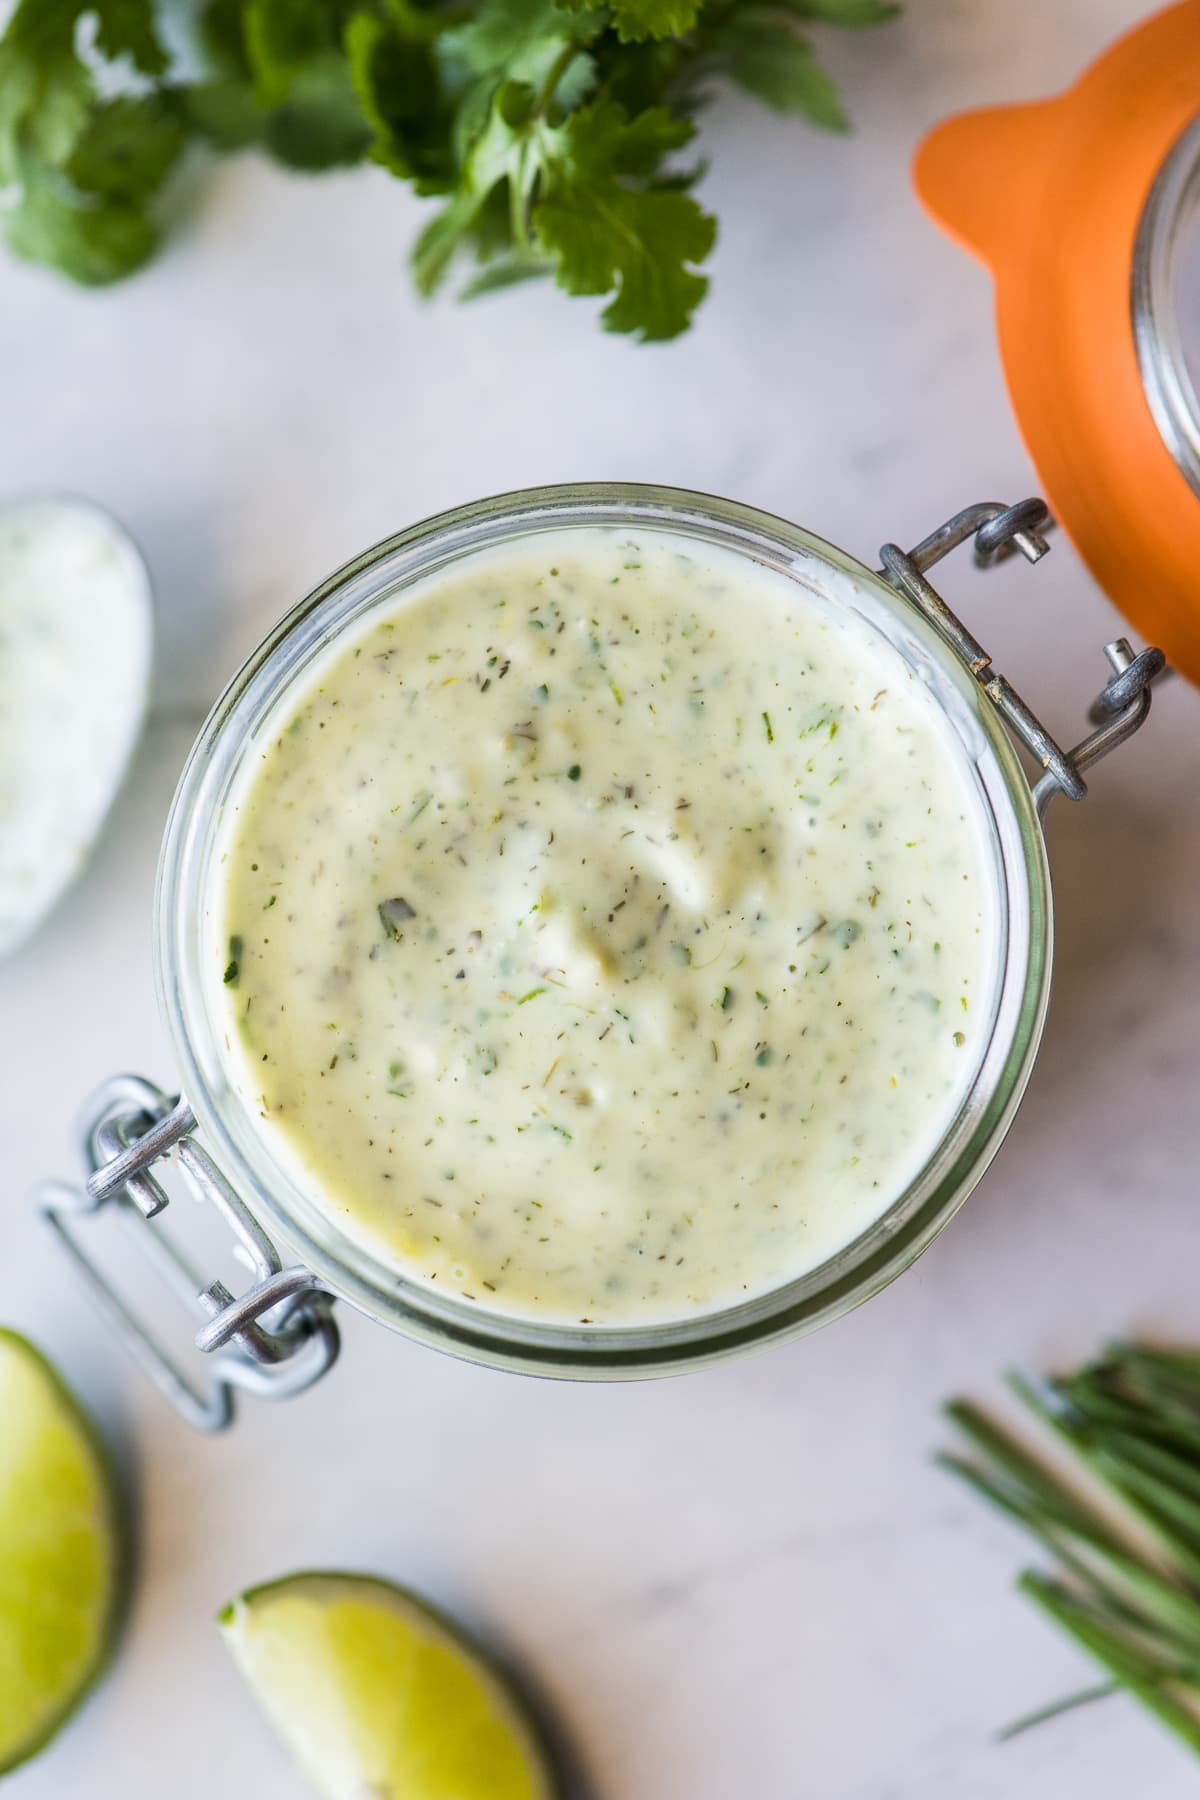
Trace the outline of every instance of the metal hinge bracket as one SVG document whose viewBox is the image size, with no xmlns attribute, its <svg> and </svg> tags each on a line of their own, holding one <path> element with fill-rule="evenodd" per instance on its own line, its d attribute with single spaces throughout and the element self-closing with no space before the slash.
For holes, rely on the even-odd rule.
<svg viewBox="0 0 1200 1800">
<path fill-rule="evenodd" d="M 39 1189 L 38 1200 L 101 1312 L 138 1363 L 186 1420 L 206 1432 L 225 1428 L 233 1418 L 235 1389 L 266 1398 L 286 1398 L 307 1388 L 331 1367 L 339 1351 L 339 1334 L 331 1314 L 332 1298 L 306 1266 L 283 1266 L 277 1250 L 206 1151 L 194 1140 L 195 1120 L 189 1107 L 138 1076 L 117 1076 L 106 1082 L 85 1106 L 78 1131 L 87 1178 L 82 1186 L 50 1181 Z M 82 1221 L 103 1211 L 112 1213 L 127 1228 L 166 1285 L 186 1304 L 197 1324 L 195 1346 L 213 1358 L 200 1385 L 188 1378 L 148 1325 L 136 1315 L 83 1242 Z M 216 1209 L 231 1230 L 236 1254 L 254 1277 L 251 1287 L 236 1297 L 222 1281 L 203 1281 L 170 1236 L 151 1224 L 170 1202 L 155 1166 L 173 1160 L 185 1190 Z"/>
<path fill-rule="evenodd" d="M 1033 497 L 1008 506 L 993 502 L 979 503 L 961 510 L 908 553 L 890 542 L 881 548 L 882 573 L 891 584 L 913 601 L 965 663 L 1012 733 L 1043 770 L 1032 791 L 1040 813 L 1059 792 L 1076 801 L 1086 797 L 1085 771 L 1139 730 L 1150 710 L 1152 682 L 1167 670 L 1162 651 L 1150 647 L 1136 654 L 1124 637 L 1104 646 L 1112 674 L 1090 710 L 1094 729 L 1069 751 L 1060 745 L 1003 675 L 993 672 L 989 654 L 926 578 L 926 571 L 973 536 L 977 564 L 984 567 L 1015 551 L 1035 563 L 1051 548 L 1044 534 L 1052 523 L 1044 501 Z"/>
</svg>

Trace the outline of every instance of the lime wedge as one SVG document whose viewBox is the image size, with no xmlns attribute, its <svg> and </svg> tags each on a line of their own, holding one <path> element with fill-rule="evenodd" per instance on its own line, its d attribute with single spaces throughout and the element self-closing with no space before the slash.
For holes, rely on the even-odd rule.
<svg viewBox="0 0 1200 1800">
<path fill-rule="evenodd" d="M 21 1335 L 0 1329 L 0 1775 L 34 1754 L 56 1733 L 100 1673 L 116 1631 L 123 1561 L 117 1497 L 109 1467 L 90 1423 L 46 1360 Z"/>
<path fill-rule="evenodd" d="M 278 1734 L 322 1800 L 533 1800 L 553 1800 L 558 1791 L 543 1750 L 518 1700 L 503 1679 L 454 1626 L 411 1594 L 380 1579 L 336 1573 L 303 1573 L 249 1591 L 227 1606 L 219 1621 L 235 1661 Z"/>
</svg>

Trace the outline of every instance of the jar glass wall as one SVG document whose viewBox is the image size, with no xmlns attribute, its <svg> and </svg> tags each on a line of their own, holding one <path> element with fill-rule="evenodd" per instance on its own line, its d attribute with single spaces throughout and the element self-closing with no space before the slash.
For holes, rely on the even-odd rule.
<svg viewBox="0 0 1200 1800">
<path fill-rule="evenodd" d="M 1133 324 L 1146 395 L 1164 440 L 1194 490 L 1200 495 L 1200 120 L 1198 116 L 1176 142 L 1151 190 L 1140 223 L 1135 248 L 1132 293 Z"/>
</svg>

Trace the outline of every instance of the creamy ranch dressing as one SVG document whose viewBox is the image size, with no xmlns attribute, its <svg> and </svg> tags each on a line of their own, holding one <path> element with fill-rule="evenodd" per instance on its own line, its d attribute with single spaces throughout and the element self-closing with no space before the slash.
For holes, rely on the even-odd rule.
<svg viewBox="0 0 1200 1800">
<path fill-rule="evenodd" d="M 121 528 L 99 509 L 79 500 L 38 498 L 0 506 L 0 956 L 14 949 L 29 934 L 82 866 L 125 770 L 143 716 L 149 669 L 151 634 L 148 579 L 139 557 Z"/>
<path fill-rule="evenodd" d="M 396 1269 L 495 1311 L 594 1324 L 650 1322 L 732 1303 L 809 1270 L 870 1226 L 920 1170 L 949 1124 L 983 1052 L 996 973 L 996 890 L 966 753 L 924 685 L 869 625 L 776 572 L 668 533 L 570 529 L 456 564 L 342 636 L 274 725 L 229 811 L 208 919 L 208 963 L 238 1083 L 308 1191 Z"/>
</svg>

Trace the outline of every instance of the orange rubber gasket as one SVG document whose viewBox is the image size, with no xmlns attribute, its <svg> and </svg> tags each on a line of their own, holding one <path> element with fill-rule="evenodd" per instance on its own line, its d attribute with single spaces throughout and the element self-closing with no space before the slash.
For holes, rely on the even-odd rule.
<svg viewBox="0 0 1200 1800">
<path fill-rule="evenodd" d="M 1130 309 L 1135 236 L 1150 188 L 1173 143 L 1200 110 L 1200 0 L 1182 0 L 1118 41 L 1065 93 L 1047 101 L 979 110 L 949 119 L 932 131 L 918 148 L 912 172 L 917 193 L 936 222 L 991 268 L 995 280 L 998 339 L 1012 406 L 1050 507 L 1102 588 L 1143 638 L 1161 646 L 1178 670 L 1200 684 L 1200 501 L 1168 450 L 1149 409 L 1138 364 Z"/>
</svg>

